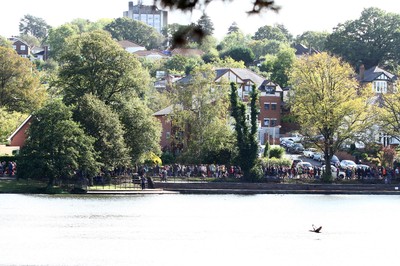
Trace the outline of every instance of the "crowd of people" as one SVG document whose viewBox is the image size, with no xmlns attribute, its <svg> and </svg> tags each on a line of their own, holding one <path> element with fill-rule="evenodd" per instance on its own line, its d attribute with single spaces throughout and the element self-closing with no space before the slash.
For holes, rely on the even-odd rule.
<svg viewBox="0 0 400 266">
<path fill-rule="evenodd" d="M 17 166 L 15 162 L 13 161 L 8 162 L 4 161 L 3 160 L 0 164 L 0 176 L 15 176 L 16 174 L 16 166 Z"/>
</svg>

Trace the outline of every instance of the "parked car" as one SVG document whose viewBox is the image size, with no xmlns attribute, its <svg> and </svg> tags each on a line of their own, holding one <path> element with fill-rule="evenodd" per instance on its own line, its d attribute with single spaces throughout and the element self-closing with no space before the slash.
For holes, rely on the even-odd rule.
<svg viewBox="0 0 400 266">
<path fill-rule="evenodd" d="M 304 148 L 302 144 L 300 143 L 296 143 L 291 146 L 287 148 L 287 151 L 290 153 L 302 153 L 304 150 Z"/>
<path fill-rule="evenodd" d="M 357 165 L 354 161 L 350 160 L 342 160 L 340 163 L 340 168 L 343 169 L 352 168 L 356 168 L 357 166 Z"/>
<path fill-rule="evenodd" d="M 345 176 L 345 172 L 340 170 L 340 169 L 336 167 L 333 165 L 331 165 L 331 169 L 332 177 L 337 177 L 344 178 Z M 326 171 L 326 165 L 324 165 L 321 167 L 321 171 Z M 337 174 L 337 171 L 339 171 L 339 174 Z"/>
<path fill-rule="evenodd" d="M 304 170 L 308 169 L 309 170 L 313 169 L 313 165 L 311 163 L 307 162 L 299 162 L 298 164 L 297 162 L 296 169 L 302 168 Z"/>
<path fill-rule="evenodd" d="M 297 164 L 303 162 L 301 159 L 294 159 L 292 163 L 292 167 L 291 165 L 292 168 L 296 167 Z"/>
<path fill-rule="evenodd" d="M 331 159 L 331 160 L 330 164 L 335 166 L 338 167 L 340 166 L 340 161 L 336 155 L 333 155 Z M 320 160 L 321 164 L 325 164 L 325 159 L 323 155 L 322 156 Z"/>
<path fill-rule="evenodd" d="M 312 158 L 313 154 L 318 151 L 317 150 L 316 148 L 310 148 L 305 150 L 304 149 L 303 154 L 304 156 L 310 158 Z"/>
<path fill-rule="evenodd" d="M 315 154 L 314 152 L 311 158 L 316 161 L 320 161 L 319 162 L 323 159 L 323 154 L 319 152 L 315 152 Z"/>
<path fill-rule="evenodd" d="M 357 169 L 361 169 L 360 168 L 364 170 L 368 170 L 370 167 L 370 166 L 362 164 L 357 164 L 356 168 L 357 166 Z"/>
<path fill-rule="evenodd" d="M 290 147 L 290 146 L 294 145 L 294 142 L 291 140 L 284 140 L 280 142 L 280 145 L 286 148 Z"/>
<path fill-rule="evenodd" d="M 280 142 L 288 140 L 295 142 L 300 142 L 303 138 L 303 136 L 297 133 L 292 134 L 291 136 L 287 137 L 282 137 L 280 138 Z"/>
</svg>

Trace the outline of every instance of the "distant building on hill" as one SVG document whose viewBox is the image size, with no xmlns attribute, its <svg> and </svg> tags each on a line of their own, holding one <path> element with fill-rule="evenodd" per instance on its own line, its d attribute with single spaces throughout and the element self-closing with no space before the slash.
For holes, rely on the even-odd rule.
<svg viewBox="0 0 400 266">
<path fill-rule="evenodd" d="M 159 32 L 168 24 L 168 12 L 159 9 L 154 5 L 143 5 L 142 0 L 138 0 L 137 5 L 134 5 L 132 1 L 129 2 L 129 7 L 128 11 L 123 11 L 123 16 L 145 23 L 150 26 L 154 28 Z"/>
</svg>

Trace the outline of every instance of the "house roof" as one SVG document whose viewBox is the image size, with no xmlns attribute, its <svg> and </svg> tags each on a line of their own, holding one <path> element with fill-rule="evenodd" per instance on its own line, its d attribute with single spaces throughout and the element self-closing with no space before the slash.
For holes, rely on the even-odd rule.
<svg viewBox="0 0 400 266">
<path fill-rule="evenodd" d="M 25 41 L 19 38 L 15 37 L 11 37 L 7 39 L 13 43 L 13 44 L 19 41 L 20 42 L 29 47 L 31 46 Z"/>
<path fill-rule="evenodd" d="M 166 55 L 160 51 L 156 50 L 139 50 L 141 51 L 137 51 L 132 54 L 134 54 L 140 57 L 144 57 L 148 56 L 153 55 L 164 57 L 167 57 L 167 55 Z"/>
<path fill-rule="evenodd" d="M 216 71 L 216 76 L 215 80 L 219 79 L 229 72 L 231 72 L 232 73 L 244 83 L 251 81 L 255 84 L 257 88 L 261 90 L 265 89 L 265 86 L 274 86 L 276 87 L 276 91 L 282 91 L 281 87 L 277 84 L 269 80 L 267 80 L 261 76 L 250 70 L 245 68 L 218 68 L 214 70 Z M 187 75 L 179 80 L 177 82 L 181 84 L 186 84 L 190 83 L 191 79 L 191 75 Z"/>
<path fill-rule="evenodd" d="M 294 46 L 295 52 L 295 54 L 299 56 L 302 55 L 307 55 L 319 53 L 319 51 L 311 47 L 308 47 L 302 44 L 297 44 Z"/>
<path fill-rule="evenodd" d="M 11 136 L 7 138 L 7 141 L 11 141 L 18 132 L 21 131 L 21 130 L 25 125 L 26 124 L 29 122 L 32 117 L 32 115 L 29 115 L 21 124 L 11 135 Z"/>
<path fill-rule="evenodd" d="M 204 55 L 204 53 L 203 51 L 198 49 L 184 48 L 175 48 L 177 49 L 173 49 L 171 52 L 172 55 L 178 54 L 187 56 L 191 56 L 195 55 L 200 56 Z"/>
<path fill-rule="evenodd" d="M 370 69 L 364 71 L 364 78 L 360 81 L 365 82 L 371 82 L 375 80 L 380 76 L 383 74 L 387 76 L 388 78 L 393 80 L 397 79 L 397 77 L 389 72 L 378 67 L 379 66 L 375 66 L 371 68 L 368 68 Z M 359 77 L 358 75 L 359 80 L 361 79 L 360 75 Z"/>
<path fill-rule="evenodd" d="M 162 116 L 171 114 L 173 111 L 173 105 L 171 105 L 153 114 L 153 116 Z"/>
<path fill-rule="evenodd" d="M 121 47 L 125 49 L 131 47 L 144 47 L 140 45 L 139 45 L 128 40 L 121 40 L 123 41 L 118 41 L 118 43 Z"/>
</svg>

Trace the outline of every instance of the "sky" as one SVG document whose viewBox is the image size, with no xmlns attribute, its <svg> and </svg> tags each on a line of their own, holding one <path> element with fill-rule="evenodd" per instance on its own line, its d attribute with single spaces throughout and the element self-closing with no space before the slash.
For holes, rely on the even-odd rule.
<svg viewBox="0 0 400 266">
<path fill-rule="evenodd" d="M 214 34 L 220 41 L 226 33 L 230 25 L 235 21 L 244 33 L 253 35 L 260 27 L 267 25 L 282 24 L 295 36 L 307 31 L 324 31 L 331 32 L 335 26 L 348 20 L 354 20 L 360 17 L 362 10 L 369 7 L 377 7 L 386 11 L 400 14 L 400 1 L 386 0 L 340 0 L 332 1 L 310 0 L 275 0 L 276 4 L 281 7 L 280 12 L 267 11 L 260 15 L 247 16 L 246 11 L 251 10 L 253 0 L 236 0 L 230 1 L 215 0 L 205 8 L 206 12 L 211 18 L 215 29 Z M 0 35 L 6 37 L 19 34 L 18 26 L 20 19 L 27 14 L 42 18 L 51 26 L 56 27 L 77 18 L 82 18 L 95 21 L 101 18 L 115 18 L 122 17 L 123 12 L 128 10 L 128 0 L 70 0 L 66 1 L 50 0 L 7 0 L 0 3 Z M 179 11 L 169 12 L 168 23 L 188 24 L 197 21 L 202 14 L 201 11 L 183 13 Z M 143 4 L 152 4 L 153 0 L 143 0 Z M 132 0 L 136 4 L 137 0 Z"/>
</svg>

